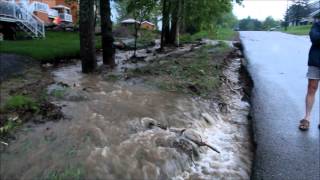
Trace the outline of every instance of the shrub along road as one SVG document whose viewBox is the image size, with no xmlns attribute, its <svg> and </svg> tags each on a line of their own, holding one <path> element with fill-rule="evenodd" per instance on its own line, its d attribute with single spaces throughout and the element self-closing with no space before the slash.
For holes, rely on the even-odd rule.
<svg viewBox="0 0 320 180">
<path fill-rule="evenodd" d="M 304 111 L 304 98 L 306 93 L 307 83 L 306 75 L 308 54 L 311 43 L 307 37 L 296 36 L 277 32 L 241 32 L 241 37 L 245 50 L 246 57 L 248 58 L 248 68 L 254 82 L 254 87 L 252 97 L 255 141 L 257 143 L 256 156 L 254 168 L 253 179 L 281 179 L 300 180 L 305 179 L 312 180 L 316 180 L 320 179 L 319 171 L 320 167 L 319 162 L 319 130 L 317 126 L 319 122 L 319 97 L 314 108 L 311 129 L 307 132 L 303 132 L 299 131 L 298 126 L 299 120 L 303 119 Z"/>
</svg>

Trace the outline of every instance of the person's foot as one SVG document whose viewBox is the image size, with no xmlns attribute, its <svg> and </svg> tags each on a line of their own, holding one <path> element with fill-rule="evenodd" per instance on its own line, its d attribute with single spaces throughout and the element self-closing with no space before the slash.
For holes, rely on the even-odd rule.
<svg viewBox="0 0 320 180">
<path fill-rule="evenodd" d="M 299 127 L 300 130 L 304 131 L 308 130 L 310 125 L 310 121 L 306 119 L 302 119 L 300 122 Z"/>
</svg>

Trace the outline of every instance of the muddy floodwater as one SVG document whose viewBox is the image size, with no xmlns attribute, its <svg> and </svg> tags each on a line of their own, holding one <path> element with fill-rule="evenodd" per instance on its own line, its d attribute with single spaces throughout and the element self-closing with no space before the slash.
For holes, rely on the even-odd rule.
<svg viewBox="0 0 320 180">
<path fill-rule="evenodd" d="M 249 179 L 251 172 L 251 162 L 253 157 L 248 118 L 249 104 L 242 100 L 243 93 L 239 80 L 240 59 L 233 59 L 224 70 L 226 81 L 221 86 L 222 103 L 163 91 L 136 81 L 106 81 L 103 76 L 96 74 L 86 75 L 81 74 L 81 68 L 80 64 L 71 65 L 57 69 L 52 72 L 57 83 L 47 88 L 48 92 L 55 95 L 54 103 L 62 107 L 66 119 L 56 122 L 50 122 L 40 125 L 27 124 L 18 132 L 16 140 L 11 141 L 1 155 L 1 179 L 52 179 L 57 176 L 87 179 L 123 180 L 128 179 L 144 180 L 165 179 Z M 205 146 L 198 147 L 195 141 L 204 142 L 219 151 L 219 153 Z"/>
</svg>

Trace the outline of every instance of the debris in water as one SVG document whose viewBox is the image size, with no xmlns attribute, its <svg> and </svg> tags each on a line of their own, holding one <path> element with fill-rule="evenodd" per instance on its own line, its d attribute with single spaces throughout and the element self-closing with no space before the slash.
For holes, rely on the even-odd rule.
<svg viewBox="0 0 320 180">
<path fill-rule="evenodd" d="M 212 116 L 210 114 L 206 113 L 202 113 L 201 115 L 205 120 L 208 124 L 213 124 L 214 120 Z"/>
<path fill-rule="evenodd" d="M 69 85 L 65 83 L 61 82 L 58 82 L 57 85 L 59 85 L 63 87 L 69 87 Z"/>
<path fill-rule="evenodd" d="M 189 129 L 186 129 L 182 130 L 181 134 L 183 135 L 189 140 L 193 142 L 199 146 L 199 147 L 204 146 L 208 147 L 209 148 L 218 153 L 220 153 L 220 151 L 219 151 L 215 148 L 208 144 L 202 141 L 202 137 L 198 133 L 193 130 Z"/>
<path fill-rule="evenodd" d="M 8 143 L 7 143 L 0 141 L 1 144 L 8 146 Z"/>
</svg>

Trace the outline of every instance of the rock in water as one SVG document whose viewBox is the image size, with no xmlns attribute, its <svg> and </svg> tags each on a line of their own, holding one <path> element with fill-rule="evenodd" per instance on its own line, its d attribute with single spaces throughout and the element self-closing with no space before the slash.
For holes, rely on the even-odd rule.
<svg viewBox="0 0 320 180">
<path fill-rule="evenodd" d="M 158 124 L 156 120 L 148 117 L 145 117 L 141 119 L 141 123 L 145 128 L 150 129 L 157 125 Z"/>
</svg>

